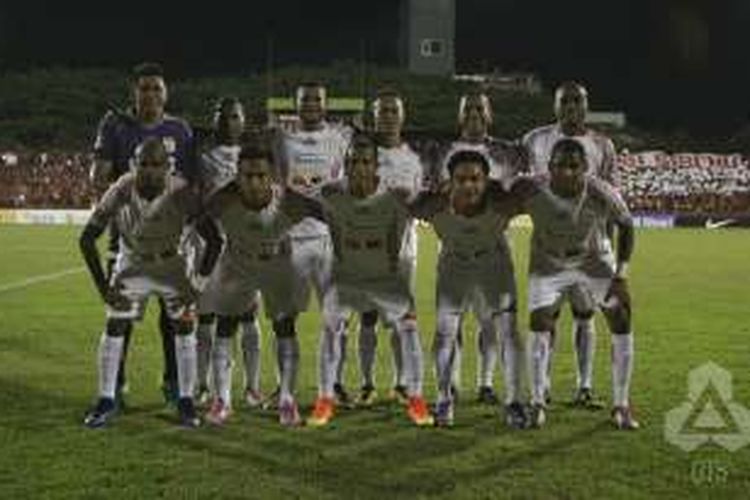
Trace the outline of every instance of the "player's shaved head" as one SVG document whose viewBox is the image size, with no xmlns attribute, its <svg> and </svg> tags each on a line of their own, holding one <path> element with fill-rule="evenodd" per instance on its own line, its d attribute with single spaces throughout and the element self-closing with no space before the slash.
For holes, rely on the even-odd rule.
<svg viewBox="0 0 750 500">
<path fill-rule="evenodd" d="M 319 127 L 325 115 L 326 108 L 327 94 L 325 86 L 321 82 L 313 81 L 307 81 L 298 86 L 296 94 L 296 106 L 303 129 L 314 129 Z"/>
<path fill-rule="evenodd" d="M 152 199 L 159 195 L 164 189 L 170 166 L 170 158 L 166 148 L 161 138 L 157 137 L 149 137 L 137 146 L 134 159 L 135 181 L 136 189 L 141 196 L 147 199 Z"/>
<path fill-rule="evenodd" d="M 394 88 L 384 88 L 379 91 L 377 96 L 373 103 L 373 112 L 375 129 L 381 143 L 389 147 L 397 146 L 401 141 L 401 134 L 405 116 L 404 102 L 399 93 Z"/>
<path fill-rule="evenodd" d="M 485 137 L 493 121 L 493 116 L 491 103 L 489 97 L 483 92 L 473 92 L 462 96 L 459 103 L 458 116 L 458 123 L 462 136 L 469 139 L 481 139 Z"/>
<path fill-rule="evenodd" d="M 559 123 L 563 130 L 568 135 L 578 135 L 584 132 L 586 115 L 588 111 L 588 92 L 584 86 L 574 81 L 567 81 L 558 86 L 555 93 L 554 110 Z"/>
</svg>

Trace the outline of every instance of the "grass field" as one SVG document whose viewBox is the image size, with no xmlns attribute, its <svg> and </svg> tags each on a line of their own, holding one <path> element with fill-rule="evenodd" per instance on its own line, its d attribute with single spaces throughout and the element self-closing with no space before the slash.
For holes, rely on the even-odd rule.
<svg viewBox="0 0 750 500">
<path fill-rule="evenodd" d="M 109 429 L 93 431 L 82 428 L 81 417 L 96 392 L 95 350 L 103 323 L 103 309 L 85 272 L 76 246 L 77 228 L 0 225 L 0 498 L 141 498 L 546 498 L 747 498 L 750 487 L 750 446 L 732 453 L 712 444 L 689 454 L 664 440 L 664 414 L 687 399 L 687 372 L 711 360 L 733 373 L 734 400 L 750 407 L 750 257 L 750 233 L 737 230 L 656 230 L 639 232 L 631 282 L 635 300 L 636 365 L 632 396 L 644 428 L 636 433 L 615 432 L 608 424 L 608 413 L 570 409 L 562 403 L 570 397 L 574 379 L 568 319 L 555 364 L 554 405 L 542 430 L 514 432 L 504 427 L 493 409 L 473 403 L 474 348 L 465 349 L 463 402 L 458 406 L 454 429 L 416 429 L 409 425 L 401 409 L 385 403 L 372 410 L 342 411 L 329 429 L 280 429 L 274 413 L 239 411 L 225 429 L 184 430 L 173 425 L 173 413 L 164 409 L 158 389 L 161 356 L 153 306 L 146 322 L 137 329 L 129 365 L 130 407 Z M 430 351 L 433 327 L 434 238 L 427 232 L 421 240 L 418 304 L 426 354 Z M 309 405 L 315 393 L 317 314 L 304 315 L 300 329 L 303 346 L 300 401 Z M 595 381 L 601 395 L 609 397 L 609 340 L 600 322 Z M 389 384 L 389 343 L 383 334 L 378 362 L 379 393 L 384 394 Z M 264 329 L 264 387 L 268 392 L 274 384 L 268 327 Z M 526 268 L 527 233 L 514 234 L 517 269 Z M 356 386 L 356 342 L 351 338 L 347 385 Z M 432 361 L 428 353 L 426 387 L 431 400 L 435 394 Z M 70 270 L 46 280 L 30 279 Z M 526 292 L 525 279 L 519 279 L 520 291 Z"/>
</svg>

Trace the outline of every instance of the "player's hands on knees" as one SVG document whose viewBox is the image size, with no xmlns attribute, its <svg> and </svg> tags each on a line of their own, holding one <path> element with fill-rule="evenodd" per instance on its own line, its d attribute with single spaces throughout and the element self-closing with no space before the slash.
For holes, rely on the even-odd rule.
<svg viewBox="0 0 750 500">
<path fill-rule="evenodd" d="M 628 308 L 630 308 L 631 300 L 629 289 L 628 281 L 626 278 L 617 276 L 612 279 L 608 292 L 605 297 L 605 304 L 610 305 L 611 301 L 615 303 L 611 305 L 619 304 Z"/>
<path fill-rule="evenodd" d="M 102 295 L 103 301 L 116 310 L 126 310 L 130 308 L 130 300 L 122 294 L 123 285 L 120 282 L 116 282 L 108 286 L 103 290 Z"/>
</svg>

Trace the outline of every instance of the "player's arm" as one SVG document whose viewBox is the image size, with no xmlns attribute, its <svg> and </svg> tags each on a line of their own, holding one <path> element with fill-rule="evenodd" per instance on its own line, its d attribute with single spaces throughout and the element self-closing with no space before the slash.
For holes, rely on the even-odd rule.
<svg viewBox="0 0 750 500">
<path fill-rule="evenodd" d="M 92 184 L 98 192 L 102 193 L 112 181 L 114 171 L 113 160 L 115 153 L 115 129 L 120 118 L 117 112 L 110 110 L 104 116 L 98 125 L 96 138 L 94 146 L 94 156 L 89 172 L 90 180 Z"/>
<path fill-rule="evenodd" d="M 616 151 L 613 142 L 608 138 L 601 136 L 603 157 L 600 174 L 602 178 L 610 184 L 616 189 L 619 187 L 619 181 L 618 174 L 616 170 Z"/>
<path fill-rule="evenodd" d="M 209 276 L 213 270 L 220 255 L 224 244 L 224 240 L 220 232 L 214 219 L 207 213 L 205 213 L 196 220 L 196 230 L 207 245 L 198 268 L 198 274 L 201 278 L 205 278 Z"/>
<path fill-rule="evenodd" d="M 103 301 L 116 308 L 124 307 L 126 303 L 125 299 L 120 295 L 117 289 L 110 286 L 107 279 L 96 243 L 98 239 L 104 232 L 113 218 L 121 203 L 122 196 L 119 182 L 111 187 L 104 195 L 86 224 L 79 238 L 79 247 L 95 286 Z"/>
</svg>

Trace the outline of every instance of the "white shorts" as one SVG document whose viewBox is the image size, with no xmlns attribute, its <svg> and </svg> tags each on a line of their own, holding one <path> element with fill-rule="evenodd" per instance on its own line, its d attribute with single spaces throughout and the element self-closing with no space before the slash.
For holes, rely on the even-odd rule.
<svg viewBox="0 0 750 500">
<path fill-rule="evenodd" d="M 530 275 L 528 285 L 528 307 L 530 311 L 553 306 L 558 306 L 565 296 L 569 297 L 574 307 L 588 306 L 590 308 L 605 306 L 605 297 L 611 285 L 612 277 L 593 277 L 578 269 L 570 269 L 551 275 Z"/>
<path fill-rule="evenodd" d="M 271 259 L 260 266 L 251 268 L 234 265 L 229 259 L 223 255 L 212 274 L 208 283 L 199 300 L 198 309 L 200 314 L 214 314 L 226 316 L 238 316 L 250 310 L 257 302 L 259 293 L 262 295 L 265 313 L 269 319 L 276 320 L 282 317 L 295 315 L 305 308 L 306 304 L 294 301 L 294 284 L 292 264 L 288 257 Z"/>
<path fill-rule="evenodd" d="M 377 311 L 384 324 L 390 327 L 394 326 L 407 315 L 414 312 L 414 301 L 406 280 L 396 279 L 388 282 L 368 283 L 337 283 L 328 289 L 324 299 L 324 317 L 344 319 L 350 311 L 361 313 L 372 311 Z"/>
<path fill-rule="evenodd" d="M 516 289 L 513 263 L 509 253 L 504 251 L 495 251 L 478 256 L 472 259 L 462 259 L 453 256 L 441 255 L 438 261 L 437 291 L 436 296 L 437 308 L 440 313 L 459 314 L 466 312 L 471 308 L 478 317 L 484 319 L 514 308 L 516 301 Z"/>
<path fill-rule="evenodd" d="M 331 285 L 331 276 L 333 260 L 333 248 L 330 236 L 327 234 L 311 237 L 291 237 L 291 253 L 293 288 L 293 300 L 295 304 L 304 304 L 302 311 L 306 310 L 310 300 L 311 286 L 314 287 L 319 305 L 322 304 L 324 296 Z"/>
<path fill-rule="evenodd" d="M 191 290 L 191 285 L 186 272 L 186 264 L 183 256 L 177 255 L 161 260 L 149 263 L 135 263 L 127 256 L 121 253 L 117 257 L 113 274 L 111 278 L 111 284 L 119 283 L 121 294 L 130 301 L 130 307 L 122 310 L 115 309 L 108 305 L 106 311 L 108 319 L 117 319 L 142 320 L 148 300 L 151 295 L 155 295 L 162 299 L 166 306 L 166 312 L 171 319 L 178 319 L 184 316 L 189 310 L 189 298 Z"/>
</svg>

